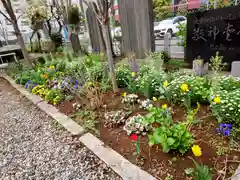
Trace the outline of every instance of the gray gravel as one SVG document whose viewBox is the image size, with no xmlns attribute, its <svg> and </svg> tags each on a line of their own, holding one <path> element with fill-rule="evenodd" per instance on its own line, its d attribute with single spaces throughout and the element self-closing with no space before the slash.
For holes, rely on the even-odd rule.
<svg viewBox="0 0 240 180">
<path fill-rule="evenodd" d="M 91 152 L 79 142 L 77 137 L 73 137 L 67 132 L 61 128 L 48 116 L 39 110 L 15 90 L 4 80 L 0 78 L 0 179 L 3 180 L 65 180 L 120 180 L 121 178 L 108 167 Z"/>
</svg>

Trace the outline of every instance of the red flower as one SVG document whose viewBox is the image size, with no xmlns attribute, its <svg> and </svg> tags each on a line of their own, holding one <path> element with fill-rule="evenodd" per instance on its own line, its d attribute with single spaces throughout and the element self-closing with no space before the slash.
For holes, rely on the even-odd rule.
<svg viewBox="0 0 240 180">
<path fill-rule="evenodd" d="M 132 134 L 130 137 L 131 140 L 136 141 L 138 140 L 138 138 L 137 134 Z"/>
</svg>

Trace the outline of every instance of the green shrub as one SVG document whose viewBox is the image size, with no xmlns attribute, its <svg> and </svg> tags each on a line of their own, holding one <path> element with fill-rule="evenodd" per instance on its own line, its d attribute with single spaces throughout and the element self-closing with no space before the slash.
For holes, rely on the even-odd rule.
<svg viewBox="0 0 240 180">
<path fill-rule="evenodd" d="M 168 95 L 173 103 L 182 103 L 188 94 L 189 96 L 190 94 L 191 103 L 196 103 L 198 102 L 203 103 L 207 103 L 210 92 L 211 82 L 208 78 L 204 77 L 198 77 L 190 75 L 185 75 L 177 77 L 170 82 L 169 85 L 166 90 Z M 180 88 L 182 84 L 187 84 L 189 87 L 189 92 L 185 93 L 182 93 Z"/>
<path fill-rule="evenodd" d="M 45 100 L 50 103 L 54 105 L 58 104 L 63 98 L 63 97 L 60 92 L 61 91 L 54 89 L 50 89 L 52 90 L 48 90 L 45 97 Z"/>
<path fill-rule="evenodd" d="M 137 85 L 139 92 L 143 93 L 145 96 L 149 98 L 154 96 L 158 97 L 162 95 L 163 95 L 161 90 L 163 86 L 163 83 L 167 77 L 165 73 L 157 70 L 153 68 L 149 70 L 144 74 L 145 73 L 140 73 L 144 75 L 140 76 L 138 76 L 136 80 Z"/>
<path fill-rule="evenodd" d="M 119 88 L 124 88 L 128 86 L 129 81 L 131 77 L 131 69 L 129 65 L 127 64 L 120 64 L 122 65 L 118 65 L 116 69 L 116 78 L 117 84 Z"/>
<path fill-rule="evenodd" d="M 170 150 L 174 150 L 178 151 L 183 154 L 187 152 L 190 148 L 192 145 L 194 141 L 192 134 L 187 130 L 185 124 L 183 123 L 176 123 L 169 126 L 162 125 L 154 130 L 152 135 L 149 135 L 149 145 L 151 146 L 156 144 L 160 144 L 164 153 L 168 153 Z"/>
<path fill-rule="evenodd" d="M 201 165 L 197 163 L 194 159 L 192 159 L 194 163 L 196 168 L 194 170 L 191 174 L 193 178 L 193 180 L 212 180 L 212 175 L 208 166 L 204 165 Z"/>
<path fill-rule="evenodd" d="M 31 81 L 32 82 L 37 84 L 41 84 L 40 85 L 45 83 L 46 81 L 46 79 L 44 79 L 43 74 L 40 70 L 40 72 L 35 70 L 27 70 L 23 71 L 17 75 L 15 80 L 17 84 L 25 85 L 30 79 Z"/>
<path fill-rule="evenodd" d="M 108 74 L 107 63 L 102 62 L 102 63 L 97 64 L 88 69 L 88 75 L 87 79 L 90 81 L 96 81 L 100 82 L 103 78 L 108 77 Z"/>
<path fill-rule="evenodd" d="M 233 91 L 240 88 L 240 79 L 235 77 L 230 76 L 228 77 L 221 76 L 221 77 L 216 79 L 218 87 L 219 87 L 219 90 L 222 90 Z"/>
<path fill-rule="evenodd" d="M 220 122 L 230 123 L 235 126 L 238 127 L 240 127 L 240 90 L 238 89 L 232 91 L 222 90 L 218 91 L 211 94 L 211 104 L 210 106 L 213 113 L 217 118 L 219 121 Z M 218 103 L 216 103 L 214 98 L 215 98 L 218 97 L 220 98 L 220 102 Z"/>
</svg>

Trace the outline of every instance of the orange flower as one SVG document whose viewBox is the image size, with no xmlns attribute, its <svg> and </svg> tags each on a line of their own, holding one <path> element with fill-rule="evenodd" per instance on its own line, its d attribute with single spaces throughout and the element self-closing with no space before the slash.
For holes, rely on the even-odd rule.
<svg viewBox="0 0 240 180">
<path fill-rule="evenodd" d="M 48 74 L 43 74 L 42 78 L 43 77 L 45 79 L 49 78 L 48 77 Z"/>
</svg>

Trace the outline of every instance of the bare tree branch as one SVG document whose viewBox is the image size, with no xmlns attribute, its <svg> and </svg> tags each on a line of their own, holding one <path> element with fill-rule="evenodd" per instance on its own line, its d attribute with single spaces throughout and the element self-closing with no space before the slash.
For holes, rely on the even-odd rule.
<svg viewBox="0 0 240 180">
<path fill-rule="evenodd" d="M 17 17 L 17 21 L 18 20 L 25 14 L 23 13 L 21 14 Z"/>
<path fill-rule="evenodd" d="M 8 21 L 12 23 L 12 21 L 8 16 L 7 18 L 7 14 L 6 16 L 0 9 L 0 14 L 2 14 Z"/>
</svg>

